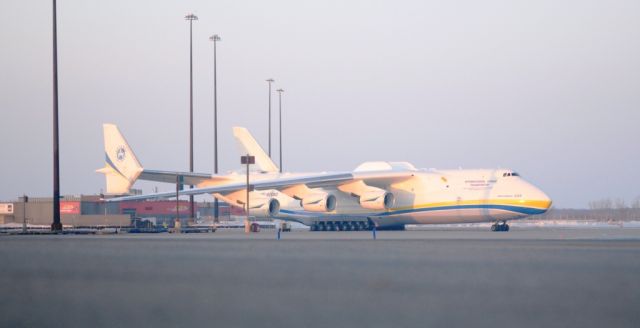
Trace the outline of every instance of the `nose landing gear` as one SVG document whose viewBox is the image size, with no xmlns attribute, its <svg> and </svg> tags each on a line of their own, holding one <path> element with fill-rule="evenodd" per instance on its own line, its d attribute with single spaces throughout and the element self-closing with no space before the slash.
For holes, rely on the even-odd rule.
<svg viewBox="0 0 640 328">
<path fill-rule="evenodd" d="M 506 221 L 502 220 L 497 220 L 491 227 L 491 231 L 509 231 L 509 226 Z"/>
</svg>

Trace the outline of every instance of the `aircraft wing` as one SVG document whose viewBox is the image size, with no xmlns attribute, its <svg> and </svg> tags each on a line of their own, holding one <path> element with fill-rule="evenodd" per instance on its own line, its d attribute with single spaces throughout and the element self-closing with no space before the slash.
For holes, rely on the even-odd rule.
<svg viewBox="0 0 640 328">
<path fill-rule="evenodd" d="M 289 187 L 303 185 L 309 188 L 332 187 L 338 188 L 341 186 L 356 182 L 374 185 L 387 184 L 404 180 L 413 176 L 414 172 L 410 171 L 393 172 L 387 171 L 382 171 L 378 172 L 359 172 L 325 173 L 304 176 L 286 177 L 265 180 L 261 180 L 250 182 L 251 186 L 253 190 L 267 190 L 274 189 L 278 190 Z M 217 186 L 180 190 L 178 196 L 203 194 L 226 193 L 246 189 L 246 183 L 242 182 L 236 182 Z M 164 198 L 171 198 L 176 196 L 176 191 L 151 194 L 128 196 L 108 199 L 109 202 L 122 201 L 151 199 Z"/>
</svg>

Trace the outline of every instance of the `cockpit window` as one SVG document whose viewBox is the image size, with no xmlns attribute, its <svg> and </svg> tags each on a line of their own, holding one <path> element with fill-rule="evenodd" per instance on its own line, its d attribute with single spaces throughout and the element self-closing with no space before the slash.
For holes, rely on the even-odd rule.
<svg viewBox="0 0 640 328">
<path fill-rule="evenodd" d="M 516 172 L 512 172 L 512 176 L 521 176 Z"/>
<path fill-rule="evenodd" d="M 505 172 L 504 174 L 503 172 L 503 177 L 517 176 L 519 177 L 520 175 L 516 172 Z"/>
</svg>

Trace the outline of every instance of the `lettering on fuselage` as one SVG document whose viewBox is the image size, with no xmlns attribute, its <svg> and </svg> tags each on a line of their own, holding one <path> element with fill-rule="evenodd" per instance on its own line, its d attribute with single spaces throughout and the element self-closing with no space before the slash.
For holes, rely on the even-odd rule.
<svg viewBox="0 0 640 328">
<path fill-rule="evenodd" d="M 479 190 L 488 189 L 492 187 L 496 182 L 496 180 L 475 179 L 477 180 L 466 180 L 464 181 L 465 185 L 464 189 L 467 190 Z"/>
<path fill-rule="evenodd" d="M 278 196 L 278 192 L 274 191 L 268 191 L 270 192 L 265 192 L 261 194 L 268 197 L 274 197 L 274 198 Z"/>
<path fill-rule="evenodd" d="M 522 194 L 510 194 L 508 195 L 497 195 L 498 198 L 522 198 Z"/>
</svg>

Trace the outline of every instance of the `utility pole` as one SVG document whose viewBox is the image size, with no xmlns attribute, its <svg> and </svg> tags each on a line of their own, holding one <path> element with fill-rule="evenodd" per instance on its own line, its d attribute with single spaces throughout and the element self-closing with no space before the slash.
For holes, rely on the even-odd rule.
<svg viewBox="0 0 640 328">
<path fill-rule="evenodd" d="M 59 152 L 58 109 L 58 78 L 57 55 L 57 17 L 56 0 L 53 0 L 53 221 L 51 227 L 52 231 L 62 231 L 62 226 L 60 218 L 60 190 L 59 167 Z"/>
<path fill-rule="evenodd" d="M 266 80 L 268 83 L 268 88 L 269 92 L 268 99 L 268 154 L 271 159 L 271 96 L 272 92 L 271 91 L 271 84 L 276 81 L 272 78 L 270 78 Z"/>
<path fill-rule="evenodd" d="M 189 44 L 190 50 L 190 133 L 189 142 L 190 146 L 189 157 L 189 166 L 190 172 L 194 172 L 193 163 L 193 62 L 192 31 L 192 25 L 193 21 L 198 20 L 197 16 L 191 13 L 185 16 L 185 20 L 189 21 L 190 31 L 190 40 Z M 189 199 L 190 209 L 190 213 L 191 219 L 195 219 L 194 196 L 190 194 Z M 189 188 L 193 188 L 192 184 Z"/>
<path fill-rule="evenodd" d="M 276 90 L 278 92 L 279 98 L 279 163 L 280 173 L 284 172 L 283 171 L 282 156 L 282 93 L 285 91 L 281 88 Z"/>
<path fill-rule="evenodd" d="M 222 40 L 216 33 L 209 38 L 213 42 L 214 46 L 214 174 L 218 174 L 218 143 L 217 139 L 218 135 L 217 120 L 217 42 Z M 218 198 L 214 198 L 214 222 L 219 222 L 219 203 Z"/>
</svg>

